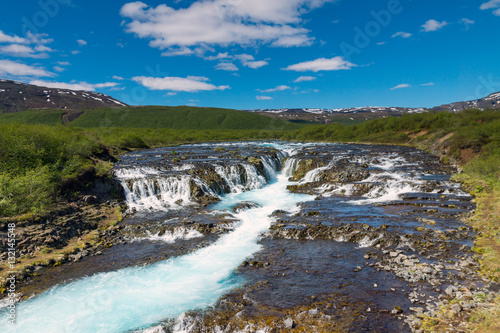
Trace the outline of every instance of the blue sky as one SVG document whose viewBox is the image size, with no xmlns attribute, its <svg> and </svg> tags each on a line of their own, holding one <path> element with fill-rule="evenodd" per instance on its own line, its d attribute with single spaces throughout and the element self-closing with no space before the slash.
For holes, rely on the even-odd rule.
<svg viewBox="0 0 500 333">
<path fill-rule="evenodd" d="M 500 89 L 500 0 L 386 0 L 382 1 L 350 0 L 179 0 L 169 1 L 145 0 L 141 2 L 82 0 L 5 1 L 0 16 L 0 77 L 41 85 L 103 92 L 132 105 L 194 105 L 242 109 L 294 107 L 336 108 L 358 106 L 391 106 L 430 107 L 450 102 L 480 98 Z"/>
</svg>

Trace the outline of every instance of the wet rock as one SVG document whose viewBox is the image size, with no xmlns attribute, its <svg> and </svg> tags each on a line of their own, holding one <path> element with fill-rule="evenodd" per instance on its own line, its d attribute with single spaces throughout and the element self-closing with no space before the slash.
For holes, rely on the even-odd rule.
<svg viewBox="0 0 500 333">
<path fill-rule="evenodd" d="M 85 195 L 84 197 L 83 195 L 82 201 L 86 204 L 94 204 L 98 203 L 98 198 L 96 196 L 92 195 Z"/>
<path fill-rule="evenodd" d="M 260 207 L 260 205 L 256 203 L 248 201 L 243 201 L 232 207 L 232 211 L 237 213 L 242 211 L 254 208 L 256 208 Z"/>
<path fill-rule="evenodd" d="M 393 314 L 398 314 L 403 312 L 403 310 L 400 306 L 396 306 L 391 312 Z"/>
<path fill-rule="evenodd" d="M 453 297 L 454 297 L 456 292 L 458 292 L 458 288 L 452 285 L 448 286 L 445 290 L 445 292 L 448 296 Z"/>
<path fill-rule="evenodd" d="M 294 319 L 288 318 L 283 322 L 285 328 L 289 330 L 293 328 L 294 328 L 295 324 L 293 320 Z"/>
</svg>

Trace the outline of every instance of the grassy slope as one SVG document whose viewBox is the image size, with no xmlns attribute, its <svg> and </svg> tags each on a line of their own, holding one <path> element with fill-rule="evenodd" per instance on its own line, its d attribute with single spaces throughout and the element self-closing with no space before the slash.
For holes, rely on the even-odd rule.
<svg viewBox="0 0 500 333">
<path fill-rule="evenodd" d="M 54 125 L 62 124 L 61 117 L 65 112 L 61 110 L 25 110 L 27 111 L 8 113 L 0 113 L 0 124 L 11 124 L 16 123 L 31 124 Z"/>
<path fill-rule="evenodd" d="M 165 128 L 172 129 L 207 130 L 211 129 L 224 130 L 242 130 L 247 129 L 270 130 L 287 130 L 300 129 L 306 125 L 277 119 L 246 112 L 227 109 L 190 107 L 186 106 L 173 107 L 163 106 L 159 107 L 151 106 L 140 107 L 106 108 L 87 110 L 79 117 L 70 124 L 75 127 L 90 128 L 112 127 L 129 128 L 141 128 L 158 129 Z M 0 113 L 0 124 L 9 124 L 16 123 L 33 124 L 56 125 L 62 124 L 61 118 L 65 110 L 27 110 L 22 112 L 10 113 Z"/>
<path fill-rule="evenodd" d="M 304 126 L 286 121 L 271 119 L 272 118 L 246 112 L 226 109 L 208 108 L 198 108 L 183 106 L 179 107 L 129 107 L 117 109 L 99 109 L 88 111 L 72 122 L 72 126 L 85 128 L 106 127 L 145 128 L 196 129 L 259 129 L 284 130 L 297 129 Z"/>
</svg>

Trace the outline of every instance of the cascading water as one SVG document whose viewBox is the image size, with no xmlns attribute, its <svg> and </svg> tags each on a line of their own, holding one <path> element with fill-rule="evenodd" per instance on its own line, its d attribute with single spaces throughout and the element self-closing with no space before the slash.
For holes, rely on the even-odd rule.
<svg viewBox="0 0 500 333">
<path fill-rule="evenodd" d="M 244 200 L 249 200 L 261 206 L 243 211 L 233 215 L 241 222 L 233 231 L 221 237 L 213 244 L 190 254 L 147 266 L 127 268 L 107 273 L 101 273 L 66 284 L 56 286 L 38 296 L 17 305 L 17 313 L 18 321 L 16 326 L 9 326 L 4 320 L 0 321 L 4 332 L 121 332 L 147 328 L 168 318 L 176 318 L 188 310 L 203 308 L 215 303 L 220 296 L 241 284 L 240 280 L 233 275 L 234 268 L 261 248 L 257 243 L 261 233 L 267 231 L 273 220 L 271 213 L 278 209 L 293 213 L 298 210 L 297 203 L 313 199 L 308 195 L 290 193 L 286 188 L 290 183 L 287 176 L 289 169 L 277 175 L 275 170 L 267 160 L 264 165 L 272 182 L 267 186 L 256 190 L 226 195 L 214 209 L 224 209 Z M 152 197 L 157 198 L 159 205 L 164 197 L 169 202 L 174 198 L 186 198 L 186 193 L 180 183 L 187 182 L 187 179 L 178 178 L 178 183 L 165 181 L 167 185 L 152 181 L 138 182 L 145 186 L 134 185 L 127 198 L 129 202 L 140 207 L 148 206 Z M 247 188 L 262 184 L 263 176 L 255 173 L 253 168 L 245 164 Z M 140 198 L 134 197 L 136 193 L 144 194 L 148 201 L 142 203 Z M 172 191 L 166 196 L 164 192 Z"/>
<path fill-rule="evenodd" d="M 192 183 L 196 185 L 197 190 L 202 191 L 201 195 L 206 195 L 216 198 L 225 193 L 239 193 L 260 188 L 266 185 L 274 176 L 277 170 L 281 169 L 281 159 L 287 154 L 280 151 L 270 155 L 264 154 L 256 158 L 262 164 L 261 168 L 251 162 L 227 162 L 221 165 L 217 157 L 210 157 L 200 162 L 196 165 L 190 163 L 183 165 L 168 164 L 160 166 L 137 167 L 134 163 L 131 167 L 124 166 L 117 169 L 115 174 L 122 184 L 129 209 L 134 211 L 149 210 L 162 211 L 176 209 L 195 202 Z M 220 177 L 220 181 L 214 183 L 214 179 L 210 178 L 210 184 L 201 176 L 195 172 L 191 174 L 185 174 L 187 170 L 192 171 L 200 170 L 203 174 L 212 171 Z"/>
</svg>

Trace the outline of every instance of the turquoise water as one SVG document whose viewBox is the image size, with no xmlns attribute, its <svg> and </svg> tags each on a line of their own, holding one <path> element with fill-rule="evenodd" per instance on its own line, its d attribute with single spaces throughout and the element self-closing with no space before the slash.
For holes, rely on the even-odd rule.
<svg viewBox="0 0 500 333">
<path fill-rule="evenodd" d="M 269 215 L 277 209 L 293 212 L 298 209 L 296 203 L 314 199 L 310 196 L 290 193 L 285 188 L 290 184 L 284 174 L 277 175 L 272 183 L 260 189 L 242 193 L 225 195 L 215 209 L 226 209 L 241 201 L 250 201 L 258 203 L 262 207 L 247 210 L 233 215 L 241 221 L 234 231 L 221 237 L 213 244 L 190 254 L 147 266 L 126 268 L 118 271 L 98 274 L 63 285 L 56 286 L 36 297 L 17 305 L 17 326 L 8 325 L 4 311 L 0 323 L 3 332 L 80 332 L 125 332 L 149 327 L 169 318 L 176 318 L 188 310 L 204 308 L 213 304 L 225 293 L 241 285 L 243 281 L 234 276 L 233 272 L 242 262 L 260 249 L 257 242 L 261 234 L 268 229 L 273 220 Z"/>
</svg>

